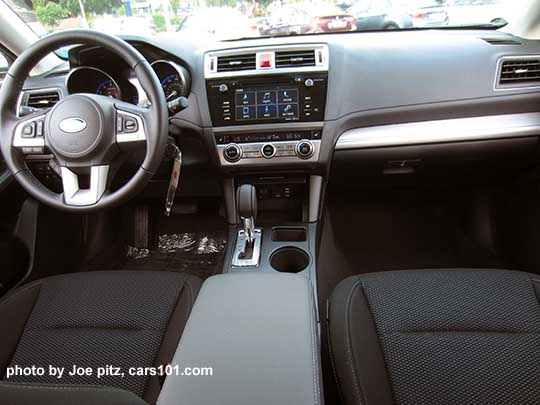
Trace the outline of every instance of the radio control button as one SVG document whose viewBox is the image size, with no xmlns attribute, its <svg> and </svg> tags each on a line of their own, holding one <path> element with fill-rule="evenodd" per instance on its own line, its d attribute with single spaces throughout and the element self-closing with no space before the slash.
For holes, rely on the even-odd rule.
<svg viewBox="0 0 540 405">
<path fill-rule="evenodd" d="M 219 92 L 224 93 L 228 91 L 228 86 L 225 84 L 220 84 L 218 88 Z"/>
<path fill-rule="evenodd" d="M 308 78 L 308 79 L 305 80 L 304 85 L 307 87 L 313 87 L 314 83 L 313 79 Z"/>
<path fill-rule="evenodd" d="M 297 156 L 303 159 L 307 159 L 311 157 L 314 153 L 314 149 L 313 145 L 310 141 L 306 140 L 301 141 L 297 143 L 295 151 Z"/>
<path fill-rule="evenodd" d="M 264 144 L 261 148 L 261 155 L 266 158 L 269 159 L 273 157 L 276 153 L 276 149 L 273 144 Z"/>
<path fill-rule="evenodd" d="M 241 158 L 242 154 L 242 150 L 241 149 L 238 145 L 234 144 L 230 144 L 225 147 L 225 148 L 223 152 L 224 157 L 227 161 L 231 162 L 235 162 L 237 161 Z"/>
</svg>

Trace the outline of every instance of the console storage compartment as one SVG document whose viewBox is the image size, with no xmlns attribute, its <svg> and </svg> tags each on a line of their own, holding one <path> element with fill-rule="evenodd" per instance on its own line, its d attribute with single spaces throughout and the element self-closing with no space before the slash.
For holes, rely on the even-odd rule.
<svg viewBox="0 0 540 405">
<path fill-rule="evenodd" d="M 305 242 L 307 237 L 306 227 L 283 227 L 274 227 L 272 231 L 272 242 Z"/>
<path fill-rule="evenodd" d="M 233 405 L 252 404 L 264 405 L 285 404 L 321 404 L 322 396 L 318 331 L 313 291 L 309 279 L 298 274 L 260 273 L 232 273 L 213 276 L 206 280 L 197 298 L 171 365 L 180 367 L 181 372 L 185 367 L 212 367 L 212 376 L 169 375 L 166 379 L 158 401 L 160 405 L 171 404 L 200 405 L 215 404 Z"/>
</svg>

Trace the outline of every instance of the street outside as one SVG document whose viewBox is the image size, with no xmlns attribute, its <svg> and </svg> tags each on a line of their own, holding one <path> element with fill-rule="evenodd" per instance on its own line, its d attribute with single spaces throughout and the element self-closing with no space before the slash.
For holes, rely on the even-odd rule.
<svg viewBox="0 0 540 405">
<path fill-rule="evenodd" d="M 510 22 L 520 2 L 505 0 L 395 0 L 348 0 L 328 1 L 260 0 L 255 2 L 228 0 L 157 0 L 143 1 L 99 0 L 87 1 L 59 0 L 54 2 L 39 0 L 32 1 L 10 0 L 9 4 L 21 15 L 36 33 L 41 36 L 53 31 L 72 28 L 90 28 L 115 35 L 183 35 L 191 38 L 217 40 L 268 35 L 290 35 L 342 31 L 389 29 L 486 24 L 503 19 Z"/>
</svg>

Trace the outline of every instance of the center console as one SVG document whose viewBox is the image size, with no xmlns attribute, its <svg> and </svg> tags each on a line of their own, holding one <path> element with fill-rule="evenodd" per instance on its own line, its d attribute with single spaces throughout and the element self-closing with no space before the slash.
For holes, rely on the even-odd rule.
<svg viewBox="0 0 540 405">
<path fill-rule="evenodd" d="M 273 274 L 294 273 L 310 280 L 312 287 L 316 291 L 316 235 L 324 184 L 317 170 L 323 135 L 328 82 L 329 54 L 327 44 L 301 44 L 219 50 L 205 53 L 205 74 L 207 95 L 216 150 L 222 170 L 231 177 L 224 180 L 225 201 L 230 229 L 229 244 L 223 273 L 260 273 Z"/>
<path fill-rule="evenodd" d="M 319 341 L 313 290 L 308 280 L 297 275 L 249 273 L 245 274 L 227 274 L 210 277 L 201 288 L 171 364 L 171 368 L 198 367 L 212 367 L 212 376 L 183 373 L 167 375 L 157 403 L 161 405 L 176 404 L 196 405 L 201 404 L 254 404 L 263 405 L 286 404 L 321 404 L 323 400 Z"/>
<path fill-rule="evenodd" d="M 266 166 L 275 164 L 298 165 L 318 162 L 326 102 L 328 75 L 328 50 L 326 45 L 310 44 L 217 51 L 205 54 L 205 72 L 208 101 L 217 151 L 222 167 Z"/>
</svg>

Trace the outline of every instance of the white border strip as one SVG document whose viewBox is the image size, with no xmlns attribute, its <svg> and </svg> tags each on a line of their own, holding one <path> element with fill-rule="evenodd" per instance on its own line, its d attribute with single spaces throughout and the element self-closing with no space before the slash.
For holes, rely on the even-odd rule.
<svg viewBox="0 0 540 405">
<path fill-rule="evenodd" d="M 424 144 L 482 140 L 540 135 L 540 113 L 521 113 L 514 114 L 474 117 L 387 125 L 352 129 L 344 132 L 339 138 L 334 149 L 341 150 Z"/>
</svg>

